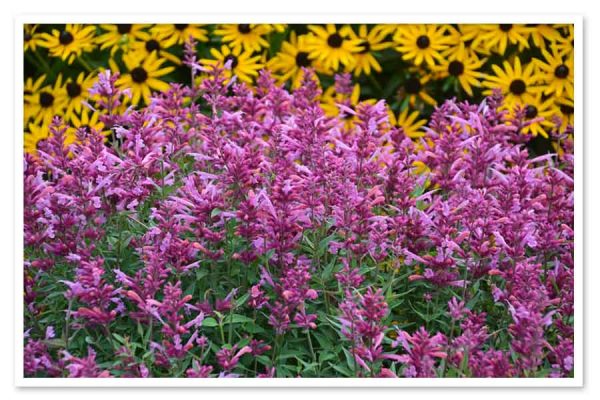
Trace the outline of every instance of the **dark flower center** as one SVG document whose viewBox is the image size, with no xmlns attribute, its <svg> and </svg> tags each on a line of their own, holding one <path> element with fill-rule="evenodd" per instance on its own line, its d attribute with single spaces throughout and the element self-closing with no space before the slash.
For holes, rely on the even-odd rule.
<svg viewBox="0 0 600 400">
<path fill-rule="evenodd" d="M 511 82 L 511 83 L 509 88 L 510 92 L 516 95 L 520 95 L 524 93 L 526 90 L 526 85 L 524 81 L 520 79 L 516 79 Z"/>
<path fill-rule="evenodd" d="M 504 32 L 508 32 L 512 29 L 513 25 L 511 24 L 500 24 L 499 26 L 500 30 Z"/>
<path fill-rule="evenodd" d="M 60 34 L 59 38 L 59 42 L 63 45 L 65 45 L 65 46 L 73 42 L 74 39 L 71 33 L 67 31 L 62 31 Z"/>
<path fill-rule="evenodd" d="M 236 68 L 238 64 L 238 60 L 236 56 L 230 54 L 224 58 L 224 62 L 225 64 L 230 61 L 231 61 L 231 69 L 232 69 Z"/>
<path fill-rule="evenodd" d="M 52 105 L 54 101 L 54 97 L 51 93 L 45 92 L 41 92 L 40 94 L 40 98 L 39 98 L 41 106 L 46 108 L 52 106 Z"/>
<path fill-rule="evenodd" d="M 238 27 L 238 31 L 243 34 L 247 34 L 251 32 L 251 29 L 249 24 L 239 24 Z"/>
<path fill-rule="evenodd" d="M 330 47 L 335 48 L 339 48 L 341 47 L 343 42 L 343 38 L 337 33 L 333 33 L 328 37 L 327 42 Z"/>
<path fill-rule="evenodd" d="M 566 115 L 572 115 L 574 112 L 574 108 L 568 105 L 561 105 L 560 108 L 561 113 L 565 114 Z"/>
<path fill-rule="evenodd" d="M 32 35 L 28 32 L 25 32 L 24 35 L 24 41 L 27 42 L 31 40 L 32 39 Z"/>
<path fill-rule="evenodd" d="M 429 47 L 430 43 L 430 39 L 426 35 L 422 35 L 418 37 L 416 41 L 416 45 L 421 49 L 425 49 Z"/>
<path fill-rule="evenodd" d="M 569 69 L 566 65 L 562 64 L 558 66 L 557 66 L 554 72 L 555 76 L 558 78 L 562 79 L 566 78 L 569 74 Z"/>
<path fill-rule="evenodd" d="M 188 26 L 190 24 L 176 24 L 174 25 L 176 29 L 181 31 L 185 30 Z"/>
<path fill-rule="evenodd" d="M 296 54 L 295 61 L 297 66 L 300 67 L 308 67 L 312 64 L 308 56 L 308 54 L 309 53 L 300 51 Z"/>
<path fill-rule="evenodd" d="M 360 44 L 361 47 L 362 45 L 362 50 L 358 52 L 360 53 L 358 54 L 364 54 L 369 52 L 371 48 L 370 44 L 367 40 L 363 40 Z"/>
<path fill-rule="evenodd" d="M 148 75 L 144 68 L 140 66 L 138 66 L 131 71 L 131 76 L 134 82 L 138 83 L 142 83 L 146 81 L 148 77 Z"/>
<path fill-rule="evenodd" d="M 409 78 L 405 83 L 404 87 L 407 93 L 412 94 L 418 94 L 420 91 L 422 86 L 420 80 L 416 78 L 412 77 L 414 78 Z"/>
<path fill-rule="evenodd" d="M 132 25 L 130 24 L 118 24 L 117 27 L 118 32 L 123 35 L 128 33 L 131 31 Z"/>
<path fill-rule="evenodd" d="M 525 116 L 527 119 L 531 119 L 535 118 L 538 114 L 538 110 L 535 106 L 531 105 L 528 105 L 525 109 Z"/>
<path fill-rule="evenodd" d="M 151 39 L 145 43 L 145 47 L 147 51 L 151 53 L 153 51 L 159 51 L 160 49 L 160 44 L 155 39 Z"/>
<path fill-rule="evenodd" d="M 461 62 L 456 60 L 449 63 L 448 70 L 449 74 L 453 76 L 459 76 L 463 74 L 464 70 L 464 64 Z"/>
<path fill-rule="evenodd" d="M 67 94 L 68 92 L 69 97 L 74 98 L 80 95 L 82 91 L 81 87 L 78 83 L 74 82 L 69 82 L 66 86 Z"/>
</svg>

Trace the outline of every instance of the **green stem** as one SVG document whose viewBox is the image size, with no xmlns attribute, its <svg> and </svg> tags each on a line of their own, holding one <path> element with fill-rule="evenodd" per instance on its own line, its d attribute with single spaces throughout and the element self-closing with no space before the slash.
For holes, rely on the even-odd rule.
<svg viewBox="0 0 600 400">
<path fill-rule="evenodd" d="M 68 350 L 69 336 L 69 322 L 70 320 L 72 303 L 72 299 L 69 299 L 68 304 L 68 306 L 65 319 L 65 349 Z"/>
<path fill-rule="evenodd" d="M 50 72 L 50 68 L 48 64 L 40 55 L 37 51 L 36 51 L 32 53 L 36 56 L 35 57 L 42 66 L 42 67 L 46 73 L 48 73 Z"/>
<path fill-rule="evenodd" d="M 313 363 L 317 364 L 317 360 L 312 341 L 309 328 L 308 330 L 307 328 L 306 333 L 307 337 L 309 346 L 309 348 L 313 361 Z M 317 370 L 317 375 L 318 377 L 319 373 Z"/>
<path fill-rule="evenodd" d="M 88 73 L 90 73 L 94 70 L 84 58 L 85 57 L 81 56 L 77 58 L 77 61 L 85 68 Z"/>
<path fill-rule="evenodd" d="M 218 319 L 219 321 L 218 325 L 221 339 L 222 343 L 225 344 L 225 338 L 223 326 L 223 319 L 220 315 Z"/>
</svg>

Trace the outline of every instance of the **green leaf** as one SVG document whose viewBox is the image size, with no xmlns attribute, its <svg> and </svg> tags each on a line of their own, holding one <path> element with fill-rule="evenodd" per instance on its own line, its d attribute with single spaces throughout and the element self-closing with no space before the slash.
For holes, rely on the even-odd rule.
<svg viewBox="0 0 600 400">
<path fill-rule="evenodd" d="M 116 333 L 113 333 L 112 335 L 118 342 L 122 344 L 126 344 L 127 341 L 126 340 L 124 337 Z"/>
<path fill-rule="evenodd" d="M 329 365 L 334 369 L 342 374 L 343 376 L 350 377 L 354 376 L 354 375 L 351 370 L 347 368 L 344 366 L 330 363 Z"/>
<path fill-rule="evenodd" d="M 50 347 L 55 347 L 62 348 L 66 347 L 66 344 L 64 340 L 59 338 L 57 338 L 53 339 L 43 340 L 43 343 Z"/>
<path fill-rule="evenodd" d="M 209 318 L 204 318 L 204 320 L 202 322 L 202 327 L 217 327 L 218 325 L 217 321 L 213 318 L 211 317 L 207 317 Z"/>
<path fill-rule="evenodd" d="M 253 322 L 253 319 L 240 314 L 233 314 L 231 315 L 227 315 L 224 320 L 224 324 L 227 324 L 234 323 L 232 324 L 241 323 Z"/>
<path fill-rule="evenodd" d="M 236 308 L 238 308 L 242 306 L 248 299 L 250 297 L 250 293 L 247 293 L 245 294 L 236 300 L 235 304 Z"/>
</svg>

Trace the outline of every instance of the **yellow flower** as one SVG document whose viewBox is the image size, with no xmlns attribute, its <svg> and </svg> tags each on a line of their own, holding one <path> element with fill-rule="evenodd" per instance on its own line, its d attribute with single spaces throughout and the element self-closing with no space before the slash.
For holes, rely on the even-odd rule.
<svg viewBox="0 0 600 400">
<path fill-rule="evenodd" d="M 188 41 L 190 36 L 198 41 L 205 42 L 209 40 L 206 29 L 202 28 L 205 25 L 199 24 L 159 24 L 150 29 L 155 32 L 164 40 L 165 38 L 164 47 L 167 48 L 177 44 L 183 44 Z"/>
<path fill-rule="evenodd" d="M 25 106 L 25 115 L 33 117 L 34 124 L 44 123 L 42 124 L 49 124 L 54 116 L 64 116 L 64 108 L 66 101 L 66 94 L 62 85 L 62 77 L 59 75 L 54 85 L 48 85 L 43 88 L 37 90 L 33 90 L 31 94 L 24 94 Z M 42 78 L 40 77 L 33 86 L 33 88 L 38 87 Z"/>
<path fill-rule="evenodd" d="M 96 74 L 92 73 L 86 77 L 82 71 L 75 80 L 70 78 L 65 81 L 64 90 L 66 93 L 67 104 L 66 105 L 65 119 L 70 120 L 74 113 L 80 113 L 83 107 L 82 102 L 88 99 L 88 90 L 92 87 L 96 80 Z"/>
<path fill-rule="evenodd" d="M 286 28 L 287 28 L 287 24 L 268 24 L 272 31 L 277 31 L 275 32 L 281 33 L 285 32 Z"/>
<path fill-rule="evenodd" d="M 480 45 L 476 46 L 474 40 L 481 32 L 480 25 L 476 24 L 461 24 L 456 28 L 448 25 L 447 30 L 449 47 L 441 52 L 442 56 L 448 61 L 461 60 L 472 57 L 479 58 L 479 55 L 489 55 L 490 51 Z"/>
<path fill-rule="evenodd" d="M 555 42 L 561 38 L 560 33 L 556 27 L 556 26 L 544 24 L 536 24 L 532 26 L 533 28 L 530 35 L 534 45 L 539 48 L 546 48 L 546 41 Z"/>
<path fill-rule="evenodd" d="M 252 56 L 252 51 L 242 51 L 241 47 L 235 48 L 233 49 L 225 45 L 222 45 L 220 51 L 216 48 L 211 48 L 210 52 L 214 59 L 202 59 L 201 63 L 205 65 L 224 67 L 229 61 L 230 63 L 231 69 L 225 69 L 225 74 L 229 79 L 234 74 L 242 81 L 251 84 L 254 77 L 258 76 L 258 72 L 263 66 L 260 62 L 260 56 Z"/>
<path fill-rule="evenodd" d="M 105 124 L 98 119 L 100 115 L 98 111 L 92 111 L 88 108 L 84 107 L 78 115 L 73 114 L 71 121 L 71 125 L 67 130 L 67 134 L 75 139 L 77 130 L 84 129 L 88 133 L 92 130 L 96 131 L 104 136 L 106 141 L 108 135 L 110 134 L 110 130 L 104 130 Z"/>
<path fill-rule="evenodd" d="M 32 106 L 35 102 L 32 103 L 32 99 L 36 99 L 39 98 L 39 93 L 44 82 L 46 78 L 45 74 L 37 78 L 34 82 L 32 77 L 27 78 L 24 84 L 24 122 L 26 122 L 31 118 L 36 115 L 38 109 L 34 106 Z"/>
<path fill-rule="evenodd" d="M 544 94 L 549 95 L 554 94 L 558 97 L 562 96 L 564 92 L 572 99 L 574 95 L 574 63 L 572 53 L 567 56 L 563 56 L 559 55 L 556 49 L 552 49 L 552 53 L 548 52 L 545 48 L 540 49 L 545 60 L 533 59 L 539 69 L 539 73 L 542 77 L 545 87 Z"/>
<path fill-rule="evenodd" d="M 263 24 L 227 24 L 225 25 L 220 25 L 214 32 L 214 34 L 221 36 L 223 42 L 227 44 L 234 49 L 242 48 L 246 51 L 256 52 L 260 51 L 262 47 L 269 48 L 269 42 L 262 37 L 273 30 L 271 26 Z"/>
<path fill-rule="evenodd" d="M 491 95 L 494 88 L 499 88 L 505 97 L 506 107 L 511 108 L 516 104 L 526 104 L 535 102 L 535 94 L 540 91 L 540 87 L 535 84 L 541 80 L 541 76 L 535 72 L 534 63 L 530 63 L 523 68 L 519 57 L 515 57 L 513 66 L 507 61 L 503 61 L 503 68 L 497 65 L 491 65 L 495 75 L 487 75 L 482 85 L 488 89 L 483 92 L 484 95 Z"/>
<path fill-rule="evenodd" d="M 24 52 L 30 50 L 34 52 L 38 49 L 36 47 L 41 45 L 41 34 L 35 32 L 37 29 L 38 25 L 24 24 Z"/>
<path fill-rule="evenodd" d="M 350 39 L 348 35 L 351 28 L 347 25 L 338 31 L 334 24 L 327 24 L 325 27 L 317 25 L 309 25 L 308 28 L 311 32 L 307 40 L 307 48 L 309 52 L 309 58 L 318 61 L 327 69 L 339 70 L 340 63 L 346 67 L 354 65 L 355 61 L 354 53 L 358 53 L 363 49 L 360 45 L 361 41 L 358 39 Z"/>
<path fill-rule="evenodd" d="M 442 62 L 444 59 L 440 53 L 449 46 L 449 37 L 445 35 L 446 27 L 442 25 L 424 24 L 418 25 L 400 25 L 393 38 L 398 45 L 395 49 L 402 54 L 402 59 L 406 61 L 413 60 L 414 64 L 418 66 L 425 62 L 429 67 L 433 67 L 438 62 Z"/>
<path fill-rule="evenodd" d="M 379 73 L 383 70 L 374 55 L 373 52 L 382 50 L 392 46 L 394 44 L 385 41 L 389 31 L 376 25 L 372 30 L 368 31 L 367 25 L 364 24 L 359 27 L 357 35 L 351 28 L 347 30 L 350 39 L 360 40 L 360 51 L 354 54 L 355 62 L 352 66 L 347 66 L 347 71 L 353 71 L 354 75 L 359 76 L 363 71 L 366 75 L 370 75 L 372 69 Z"/>
<path fill-rule="evenodd" d="M 289 41 L 284 41 L 279 52 L 272 58 L 268 61 L 267 65 L 275 74 L 280 83 L 291 80 L 293 89 L 298 87 L 303 78 L 302 67 L 313 67 L 317 72 L 326 73 L 332 73 L 321 66 L 318 61 L 309 59 L 309 54 L 307 42 L 308 35 L 303 35 L 297 36 L 295 31 L 291 31 Z"/>
<path fill-rule="evenodd" d="M 561 130 L 564 131 L 569 124 L 572 128 L 574 125 L 574 102 L 572 98 L 564 97 L 556 100 L 556 105 L 558 108 L 558 116 L 562 119 Z"/>
<path fill-rule="evenodd" d="M 166 91 L 169 87 L 168 83 L 164 82 L 160 78 L 173 71 L 174 67 L 170 66 L 161 69 L 162 64 L 167 60 L 157 58 L 155 51 L 146 57 L 140 52 L 129 52 L 122 57 L 126 68 L 126 72 L 122 74 L 115 84 L 122 88 L 131 88 L 132 104 L 139 104 L 142 97 L 145 103 L 149 105 L 151 94 L 151 90 L 160 91 Z M 109 59 L 109 64 L 111 69 L 118 72 L 119 68 L 113 59 Z"/>
<path fill-rule="evenodd" d="M 321 107 L 327 116 L 332 117 L 339 117 L 343 120 L 345 129 L 351 129 L 356 119 L 356 115 L 341 110 L 338 104 L 340 104 L 352 110 L 356 110 L 356 106 L 359 104 L 360 92 L 360 84 L 354 84 L 352 92 L 349 96 L 335 92 L 335 86 L 330 86 L 324 93 L 321 100 Z M 367 102 L 373 103 L 373 100 L 367 100 Z"/>
<path fill-rule="evenodd" d="M 42 125 L 31 123 L 28 126 L 28 132 L 25 132 L 24 137 L 24 151 L 29 154 L 35 155 L 37 152 L 37 147 L 39 142 L 48 138 L 49 134 L 49 125 L 45 123 L 40 124 Z"/>
<path fill-rule="evenodd" d="M 110 48 L 111 57 L 117 50 L 121 49 L 127 51 L 131 42 L 134 40 L 148 40 L 149 34 L 144 30 L 150 25 L 146 24 L 123 24 L 105 25 L 103 24 L 99 26 L 107 32 L 105 32 L 96 38 L 96 42 L 102 50 Z"/>
<path fill-rule="evenodd" d="M 55 57 L 60 57 L 63 61 L 67 61 L 68 64 L 72 64 L 76 57 L 80 57 L 83 52 L 89 52 L 95 49 L 94 40 L 94 35 L 96 27 L 92 25 L 84 26 L 80 24 L 66 24 L 65 28 L 61 31 L 53 29 L 51 34 L 47 33 L 42 33 L 39 45 L 48 48 L 50 56 Z"/>
<path fill-rule="evenodd" d="M 532 102 L 530 102 L 524 105 L 525 117 L 526 121 L 529 120 L 540 117 L 544 118 L 544 120 L 535 122 L 523 128 L 521 132 L 531 134 L 534 136 L 540 135 L 548 139 L 548 132 L 556 126 L 552 121 L 552 117 L 557 114 L 557 111 L 554 99 L 550 98 L 542 101 L 542 94 L 538 93 Z"/>
<path fill-rule="evenodd" d="M 427 119 L 419 119 L 420 113 L 416 110 L 409 113 L 409 108 L 405 108 L 404 110 L 399 113 L 397 119 L 391 110 L 389 111 L 390 119 L 390 123 L 395 126 L 401 127 L 405 135 L 411 138 L 415 138 L 424 137 L 424 132 L 420 129 L 427 124 Z"/>
<path fill-rule="evenodd" d="M 437 104 L 436 100 L 427 93 L 425 86 L 430 80 L 430 76 L 424 74 L 420 76 L 416 75 L 411 76 L 406 80 L 400 90 L 400 95 L 404 97 L 404 101 L 409 103 L 411 107 L 415 106 L 417 99 L 419 99 L 430 105 L 434 106 Z"/>
<path fill-rule="evenodd" d="M 481 60 L 473 56 L 468 58 L 451 60 L 449 59 L 444 60 L 441 65 L 434 67 L 435 72 L 439 73 L 439 78 L 443 79 L 449 77 L 456 79 L 460 84 L 463 89 L 469 96 L 473 96 L 473 91 L 472 87 L 481 87 L 480 79 L 485 75 L 478 71 L 485 62 L 485 59 Z"/>
<path fill-rule="evenodd" d="M 156 52 L 158 58 L 163 58 L 177 65 L 181 64 L 180 59 L 174 54 L 166 50 L 174 46 L 168 40 L 167 38 L 161 37 L 157 31 L 153 30 L 144 38 L 133 41 L 130 46 L 133 51 L 140 52 L 144 57 L 148 57 L 152 52 Z"/>
<path fill-rule="evenodd" d="M 572 55 L 574 48 L 574 26 L 572 25 L 568 25 L 560 30 L 560 36 L 554 42 L 550 44 L 550 48 L 555 51 L 561 56 L 568 56 Z"/>
<path fill-rule="evenodd" d="M 479 26 L 481 30 L 480 34 L 474 38 L 475 46 L 481 45 L 488 50 L 492 50 L 503 56 L 509 44 L 518 44 L 520 49 L 529 48 L 528 37 L 534 29 L 533 28 L 518 24 L 484 24 Z"/>
</svg>

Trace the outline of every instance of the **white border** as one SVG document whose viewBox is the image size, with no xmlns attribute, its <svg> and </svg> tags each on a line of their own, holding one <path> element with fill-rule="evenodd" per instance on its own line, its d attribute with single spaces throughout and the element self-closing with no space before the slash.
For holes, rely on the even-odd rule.
<svg viewBox="0 0 600 400">
<path fill-rule="evenodd" d="M 583 387 L 584 380 L 583 339 L 583 278 L 583 134 L 583 19 L 582 15 L 473 14 L 455 15 L 447 14 L 439 15 L 359 13 L 329 15 L 321 13 L 301 13 L 291 14 L 257 13 L 157 14 L 30 14 L 17 16 L 14 21 L 14 58 L 15 62 L 14 91 L 15 118 L 14 141 L 15 198 L 14 209 L 14 315 L 15 319 L 14 342 L 14 384 L 19 387 Z M 575 376 L 571 378 L 407 378 L 394 379 L 374 378 L 274 378 L 266 379 L 248 378 L 226 379 L 154 378 L 120 378 L 112 379 L 90 378 L 24 378 L 23 373 L 23 309 L 22 292 L 23 282 L 23 179 L 22 151 L 23 147 L 23 46 L 23 23 L 65 23 L 65 21 L 76 23 L 159 23 L 188 22 L 195 21 L 203 23 L 234 23 L 242 21 L 256 23 L 567 23 L 575 25 L 575 202 L 575 324 Z"/>
</svg>

